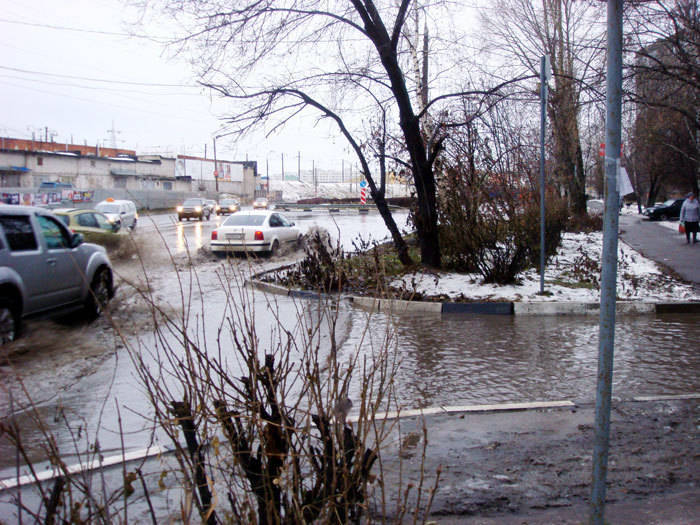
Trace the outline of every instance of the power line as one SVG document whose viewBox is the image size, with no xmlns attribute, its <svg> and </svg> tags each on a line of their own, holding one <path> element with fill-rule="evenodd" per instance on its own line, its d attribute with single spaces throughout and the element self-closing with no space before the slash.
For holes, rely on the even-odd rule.
<svg viewBox="0 0 700 525">
<path fill-rule="evenodd" d="M 19 25 L 56 30 L 74 32 L 94 34 L 108 36 L 115 36 L 148 40 L 160 43 L 168 43 L 170 40 L 163 37 L 155 37 L 147 35 L 132 33 L 127 33 L 78 28 L 72 27 L 30 22 L 0 18 L 0 23 Z"/>
<path fill-rule="evenodd" d="M 5 66 L 0 66 L 0 69 L 21 73 L 48 76 L 53 77 L 104 83 L 130 85 L 150 87 L 164 87 L 197 88 L 201 88 L 201 86 L 194 84 L 167 84 L 151 83 L 127 81 L 123 81 L 111 79 L 103 79 L 60 74 L 21 69 Z"/>
<path fill-rule="evenodd" d="M 43 90 L 38 88 L 20 85 L 4 82 L 0 80 L 0 84 L 51 95 L 56 97 L 67 98 L 79 101 L 134 111 L 141 113 L 146 113 L 168 118 L 178 120 L 184 120 L 191 121 L 195 120 L 199 122 L 205 123 L 206 121 L 200 118 L 195 118 L 188 116 L 179 116 L 174 113 L 165 113 L 153 111 L 149 109 L 142 109 L 132 105 L 128 106 L 121 104 L 115 104 L 107 101 L 74 96 L 60 93 L 53 91 Z"/>
</svg>

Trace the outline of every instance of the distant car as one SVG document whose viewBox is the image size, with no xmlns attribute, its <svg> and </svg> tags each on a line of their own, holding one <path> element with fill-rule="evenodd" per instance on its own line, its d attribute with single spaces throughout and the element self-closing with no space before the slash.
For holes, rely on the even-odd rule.
<svg viewBox="0 0 700 525">
<path fill-rule="evenodd" d="M 127 200 L 118 200 L 109 198 L 96 205 L 96 210 L 106 215 L 109 220 L 114 223 L 118 223 L 124 228 L 129 228 L 134 231 L 138 218 L 138 213 L 134 202 Z"/>
<path fill-rule="evenodd" d="M 221 215 L 234 213 L 240 210 L 240 204 L 237 200 L 233 199 L 222 199 L 219 203 L 219 207 L 217 211 L 217 214 Z"/>
<path fill-rule="evenodd" d="M 51 210 L 55 215 L 64 222 L 65 225 L 74 232 L 85 233 L 117 233 L 121 228 L 121 222 L 116 222 L 110 221 L 106 215 L 96 210 L 84 209 L 59 208 Z"/>
<path fill-rule="evenodd" d="M 269 207 L 269 203 L 267 199 L 268 198 L 261 197 L 254 199 L 253 205 L 253 209 L 266 209 Z"/>
<path fill-rule="evenodd" d="M 89 318 L 93 319 L 100 315 L 104 307 L 114 294 L 112 267 L 104 247 L 84 242 L 82 234 L 71 232 L 60 219 L 47 210 L 31 206 L 0 205 L 0 343 L 6 343 L 15 339 L 20 333 L 22 318 L 63 314 L 79 309 L 84 309 Z"/>
<path fill-rule="evenodd" d="M 602 215 L 604 210 L 604 202 L 599 199 L 589 199 L 587 202 L 587 213 L 591 215 Z"/>
<path fill-rule="evenodd" d="M 184 201 L 183 204 L 177 207 L 178 220 L 181 221 L 185 219 L 197 218 L 201 221 L 205 219 L 209 220 L 211 213 L 209 208 L 204 199 L 196 197 L 198 198 L 189 198 Z"/>
<path fill-rule="evenodd" d="M 297 248 L 301 242 L 301 233 L 294 223 L 278 212 L 266 211 L 239 212 L 229 216 L 220 227 L 212 231 L 211 235 L 210 248 L 213 253 L 222 256 L 229 252 L 236 253 L 254 252 L 275 255 L 283 248 Z"/>
<path fill-rule="evenodd" d="M 680 211 L 684 200 L 683 198 L 680 199 L 670 199 L 660 204 L 657 204 L 644 210 L 642 214 L 650 220 L 661 220 L 678 219 L 680 215 Z"/>
</svg>

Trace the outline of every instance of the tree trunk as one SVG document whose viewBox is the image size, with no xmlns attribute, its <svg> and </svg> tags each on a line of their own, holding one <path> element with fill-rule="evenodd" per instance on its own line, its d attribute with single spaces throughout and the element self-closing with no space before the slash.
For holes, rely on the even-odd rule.
<svg viewBox="0 0 700 525">
<path fill-rule="evenodd" d="M 383 192 L 376 191 L 373 182 L 369 181 L 372 197 L 376 206 L 386 225 L 389 230 L 400 261 L 404 266 L 408 266 L 412 265 L 414 261 L 410 257 L 406 243 L 401 234 L 398 228 L 384 196 Z"/>
</svg>

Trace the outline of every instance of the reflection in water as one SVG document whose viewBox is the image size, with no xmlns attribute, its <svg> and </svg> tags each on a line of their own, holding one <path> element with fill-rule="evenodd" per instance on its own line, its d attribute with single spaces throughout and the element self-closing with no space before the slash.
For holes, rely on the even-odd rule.
<svg viewBox="0 0 700 525">
<path fill-rule="evenodd" d="M 398 379 L 401 402 L 404 406 L 421 407 L 443 404 L 469 404 L 566 399 L 590 402 L 594 400 L 597 369 L 599 320 L 596 316 L 582 317 L 438 315 L 404 315 L 393 318 L 398 341 L 397 349 L 400 366 Z M 616 397 L 629 398 L 635 396 L 692 393 L 700 389 L 700 356 L 697 352 L 697 342 L 700 338 L 700 326 L 696 315 L 672 316 L 624 316 L 617 319 L 613 393 Z M 378 315 L 373 318 L 373 329 L 380 333 L 388 321 L 386 316 Z M 351 337 L 347 344 L 358 344 Z"/>
<path fill-rule="evenodd" d="M 194 252 L 203 246 L 203 225 L 200 221 L 193 224 L 178 222 L 176 225 L 176 240 L 175 253 Z"/>
</svg>

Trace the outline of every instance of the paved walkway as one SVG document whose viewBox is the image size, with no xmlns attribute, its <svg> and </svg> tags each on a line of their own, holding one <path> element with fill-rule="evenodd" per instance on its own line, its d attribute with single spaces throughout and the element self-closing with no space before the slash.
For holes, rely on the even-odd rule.
<svg viewBox="0 0 700 525">
<path fill-rule="evenodd" d="M 672 223 L 675 227 L 671 229 L 661 223 L 644 220 L 639 216 L 633 215 L 620 215 L 620 238 L 636 250 L 646 257 L 669 267 L 685 280 L 693 283 L 700 290 L 700 242 L 694 245 L 686 243 L 685 235 L 677 233 L 677 221 Z"/>
</svg>

